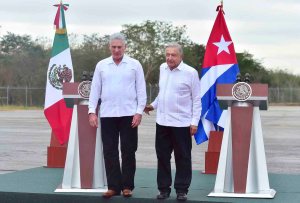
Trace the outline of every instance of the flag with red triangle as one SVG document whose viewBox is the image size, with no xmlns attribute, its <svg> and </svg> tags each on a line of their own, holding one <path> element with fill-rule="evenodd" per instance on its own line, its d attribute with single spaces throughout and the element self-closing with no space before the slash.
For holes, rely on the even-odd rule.
<svg viewBox="0 0 300 203">
<path fill-rule="evenodd" d="M 216 96 L 216 88 L 217 84 L 234 83 L 236 80 L 236 76 L 239 71 L 233 42 L 229 33 L 224 16 L 223 5 L 219 5 L 217 9 L 218 13 L 208 40 L 205 53 L 201 74 L 201 97 L 202 107 L 201 118 L 198 126 L 198 130 L 195 136 L 196 143 L 199 144 L 208 140 L 210 131 L 215 130 L 218 126 L 222 128 L 225 125 L 226 111 L 222 111 L 219 106 Z"/>
</svg>

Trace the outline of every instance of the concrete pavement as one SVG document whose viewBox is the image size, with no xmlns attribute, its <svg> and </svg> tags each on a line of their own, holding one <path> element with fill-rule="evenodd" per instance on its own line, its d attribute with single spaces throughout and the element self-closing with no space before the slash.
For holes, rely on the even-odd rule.
<svg viewBox="0 0 300 203">
<path fill-rule="evenodd" d="M 20 110 L 16 111 L 0 111 L 0 173 L 6 173 L 36 167 L 45 166 L 47 161 L 47 147 L 50 142 L 50 128 L 45 118 L 42 110 Z M 270 106 L 269 111 L 261 111 L 264 138 L 267 161 L 268 171 L 274 173 L 300 174 L 300 106 Z M 141 126 L 139 128 L 139 147 L 137 153 L 137 167 L 148 168 L 156 168 L 156 158 L 154 145 L 155 133 L 155 112 L 150 116 L 144 115 Z M 207 148 L 207 143 L 196 145 L 193 140 L 193 148 L 192 152 L 193 164 L 193 170 L 204 170 L 204 154 Z M 174 159 L 172 159 L 172 166 L 174 169 Z"/>
</svg>

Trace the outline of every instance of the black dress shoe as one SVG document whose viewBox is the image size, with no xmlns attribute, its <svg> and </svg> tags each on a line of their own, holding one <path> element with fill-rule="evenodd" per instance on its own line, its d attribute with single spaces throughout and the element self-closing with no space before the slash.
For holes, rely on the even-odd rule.
<svg viewBox="0 0 300 203">
<path fill-rule="evenodd" d="M 131 197 L 133 194 L 132 190 L 128 189 L 124 189 L 122 192 L 124 197 Z"/>
<path fill-rule="evenodd" d="M 187 194 L 185 193 L 177 193 L 177 200 L 180 201 L 186 201 L 187 199 Z"/>
<path fill-rule="evenodd" d="M 102 197 L 105 198 L 111 198 L 111 197 L 120 195 L 120 192 L 119 192 L 112 190 L 109 189 L 107 192 L 103 193 Z"/>
<path fill-rule="evenodd" d="M 157 195 L 157 199 L 160 199 L 161 200 L 169 198 L 170 194 L 169 192 L 161 192 Z"/>
</svg>

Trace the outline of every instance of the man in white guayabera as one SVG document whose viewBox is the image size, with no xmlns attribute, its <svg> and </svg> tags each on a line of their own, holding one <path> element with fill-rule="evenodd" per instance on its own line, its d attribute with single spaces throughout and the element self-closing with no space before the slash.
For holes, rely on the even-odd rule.
<svg viewBox="0 0 300 203">
<path fill-rule="evenodd" d="M 117 33 L 110 36 L 109 48 L 111 53 L 111 56 L 98 62 L 95 69 L 91 87 L 91 91 L 89 101 L 89 122 L 92 127 L 98 127 L 98 117 L 95 113 L 99 99 L 101 100 L 100 113 L 101 133 L 102 137 L 104 158 L 108 185 L 108 191 L 102 195 L 107 198 L 118 195 L 122 192 L 124 197 L 131 197 L 134 186 L 134 179 L 136 168 L 136 162 L 135 153 L 137 149 L 138 137 L 137 139 L 138 127 L 142 119 L 142 115 L 146 102 L 146 89 L 143 69 L 140 62 L 124 54 L 126 48 L 125 37 L 121 33 Z M 122 162 L 122 166 L 120 166 L 119 155 L 119 137 L 120 143 Z"/>
<path fill-rule="evenodd" d="M 196 133 L 201 111 L 200 84 L 198 73 L 195 69 L 189 66 L 182 61 L 183 53 L 182 47 L 176 43 L 171 43 L 166 46 L 165 56 L 167 61 L 160 66 L 159 93 L 155 100 L 149 105 L 147 105 L 144 111 L 149 114 L 149 112 L 157 108 L 156 129 L 156 139 L 155 144 L 158 163 L 157 174 L 157 181 L 159 193 L 156 199 L 165 199 L 170 196 L 172 181 L 170 160 L 172 152 L 174 151 L 176 166 L 176 173 L 174 183 L 174 187 L 177 194 L 177 200 L 186 202 L 187 198 L 188 189 L 190 185 L 192 176 L 191 152 L 192 146 L 192 136 Z"/>
</svg>

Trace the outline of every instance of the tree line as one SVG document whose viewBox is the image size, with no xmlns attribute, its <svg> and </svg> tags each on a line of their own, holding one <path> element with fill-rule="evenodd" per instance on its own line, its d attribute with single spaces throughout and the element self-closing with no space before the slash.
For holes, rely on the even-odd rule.
<svg viewBox="0 0 300 203">
<path fill-rule="evenodd" d="M 158 84 L 159 65 L 165 61 L 164 52 L 164 47 L 166 43 L 174 41 L 178 42 L 183 46 L 184 54 L 184 61 L 199 71 L 200 75 L 205 49 L 205 45 L 194 43 L 186 34 L 186 26 L 175 26 L 168 22 L 154 21 L 146 21 L 140 24 L 126 24 L 122 26 L 122 33 L 127 37 L 127 54 L 135 58 L 140 61 L 144 69 L 145 77 L 147 84 Z M 0 38 L 0 86 L 31 87 L 45 87 L 47 70 L 52 48 L 49 39 L 42 37 L 34 39 L 28 35 L 19 35 L 9 32 Z M 75 78 L 79 82 L 83 71 L 93 71 L 98 61 L 111 55 L 108 48 L 109 39 L 108 35 L 101 36 L 97 33 L 93 34 L 80 36 L 73 34 L 69 34 L 69 39 Z M 238 64 L 242 75 L 246 73 L 250 73 L 254 82 L 268 83 L 270 87 L 300 87 L 300 76 L 294 75 L 282 70 L 269 70 L 262 65 L 261 61 L 255 59 L 251 53 L 244 52 L 242 53 L 237 53 Z"/>
</svg>

